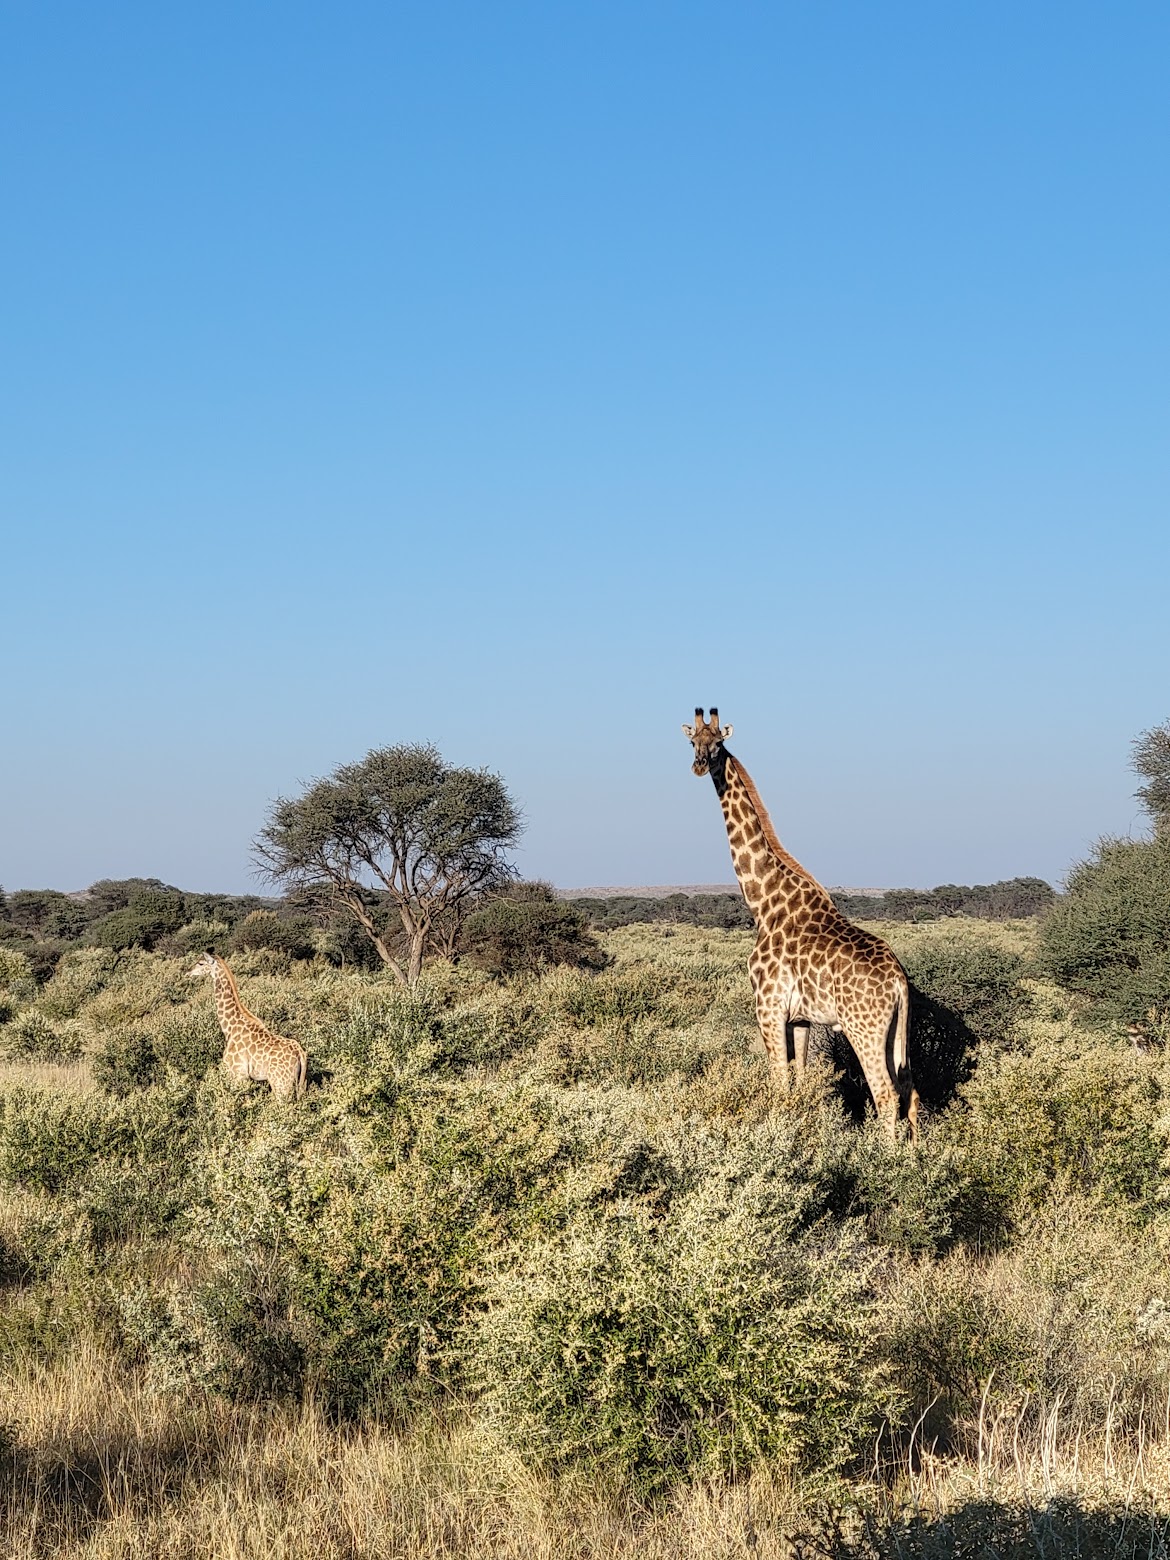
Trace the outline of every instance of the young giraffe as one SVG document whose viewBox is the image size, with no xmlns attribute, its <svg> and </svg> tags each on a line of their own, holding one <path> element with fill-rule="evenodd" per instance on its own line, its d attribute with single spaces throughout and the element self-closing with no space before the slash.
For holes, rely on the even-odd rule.
<svg viewBox="0 0 1170 1560">
<path fill-rule="evenodd" d="M 912 1083 L 907 1053 L 909 998 L 907 976 L 884 940 L 850 923 L 835 907 L 830 895 L 781 845 L 762 801 L 744 767 L 723 747 L 734 728 L 720 729 L 717 709 L 711 708 L 709 724 L 697 708 L 695 726 L 682 726 L 694 749 L 693 773 L 711 775 L 723 809 L 735 869 L 744 897 L 757 922 L 757 940 L 749 962 L 758 1023 L 773 1072 L 787 1074 L 788 1043 L 791 1038 L 797 1074 L 805 1069 L 810 1023 L 822 1024 L 844 1032 L 861 1063 L 878 1117 L 891 1137 L 895 1136 L 901 1096 L 906 1097 L 911 1136 L 916 1142 L 918 1097 Z M 893 1078 L 885 1054 L 893 1027 Z"/>
<path fill-rule="evenodd" d="M 274 1095 L 287 1101 L 304 1093 L 307 1064 L 306 1053 L 295 1040 L 274 1035 L 242 1002 L 234 979 L 225 963 L 209 952 L 203 955 L 189 973 L 189 979 L 211 978 L 217 1019 L 225 1038 L 223 1064 L 230 1077 L 238 1081 L 267 1081 Z"/>
</svg>

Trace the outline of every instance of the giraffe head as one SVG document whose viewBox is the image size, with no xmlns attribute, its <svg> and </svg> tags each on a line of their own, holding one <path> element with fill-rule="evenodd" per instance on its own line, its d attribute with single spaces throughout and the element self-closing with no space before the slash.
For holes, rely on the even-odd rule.
<svg viewBox="0 0 1170 1560">
<path fill-rule="evenodd" d="M 217 960 L 211 952 L 205 952 L 188 972 L 188 978 L 194 980 L 213 975 L 217 968 Z"/>
<path fill-rule="evenodd" d="M 682 730 L 693 746 L 694 751 L 693 772 L 699 776 L 707 775 L 713 757 L 718 755 L 725 738 L 733 735 L 733 726 L 720 729 L 717 708 L 711 707 L 709 722 L 705 721 L 703 710 L 696 707 L 694 727 L 684 724 Z"/>
</svg>

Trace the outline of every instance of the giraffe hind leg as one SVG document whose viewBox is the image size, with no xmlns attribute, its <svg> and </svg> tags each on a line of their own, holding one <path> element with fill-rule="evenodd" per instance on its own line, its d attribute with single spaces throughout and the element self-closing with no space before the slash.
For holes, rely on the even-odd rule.
<svg viewBox="0 0 1170 1560">
<path fill-rule="evenodd" d="M 862 1068 L 879 1122 L 888 1137 L 896 1139 L 900 1098 L 899 1089 L 890 1075 L 886 1059 L 885 1032 L 857 1027 L 851 1034 L 847 1029 L 846 1034 Z"/>
<path fill-rule="evenodd" d="M 798 1081 L 803 1077 L 807 1067 L 807 1061 L 810 1031 L 810 1026 L 806 1024 L 790 1024 L 788 1028 L 792 1038 L 793 1062 L 796 1077 Z"/>
<path fill-rule="evenodd" d="M 769 1071 L 774 1080 L 783 1082 L 786 1087 L 791 1087 L 791 1078 L 788 1062 L 787 1035 L 787 1026 L 783 1020 L 773 1015 L 758 1014 L 758 1025 L 768 1059 Z"/>
</svg>

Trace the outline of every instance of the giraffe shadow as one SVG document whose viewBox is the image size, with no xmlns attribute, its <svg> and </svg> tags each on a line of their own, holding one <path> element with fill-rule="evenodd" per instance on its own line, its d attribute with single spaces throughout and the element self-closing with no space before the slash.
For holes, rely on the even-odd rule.
<svg viewBox="0 0 1170 1560">
<path fill-rule="evenodd" d="M 908 1042 L 909 1060 L 914 1082 L 924 1106 L 937 1111 L 950 1103 L 973 1072 L 977 1049 L 977 1038 L 960 1014 L 910 984 L 911 1006 Z M 871 1097 L 862 1069 L 846 1036 L 822 1026 L 811 1027 L 809 1050 L 828 1059 L 838 1074 L 836 1088 L 850 1118 L 860 1124 L 872 1109 Z"/>
<path fill-rule="evenodd" d="M 944 1514 L 914 1512 L 884 1521 L 866 1512 L 863 1523 L 846 1525 L 837 1514 L 829 1515 L 821 1530 L 797 1536 L 790 1547 L 799 1560 L 952 1560 L 956 1556 L 999 1556 L 1001 1560 L 1057 1560 L 1066 1555 L 1086 1560 L 1165 1560 L 1170 1550 L 1170 1512 L 1161 1501 L 1156 1509 L 1141 1510 L 1126 1506 L 1087 1507 L 1080 1499 L 1057 1496 L 1041 1506 L 984 1499 L 972 1500 Z"/>
<path fill-rule="evenodd" d="M 214 1438 L 199 1438 L 182 1429 L 142 1435 L 125 1432 L 96 1441 L 90 1436 L 69 1437 L 49 1447 L 26 1447 L 19 1442 L 11 1427 L 0 1426 L 0 1480 L 7 1488 L 7 1499 L 0 1508 L 0 1552 L 10 1552 L 6 1545 L 34 1512 L 38 1541 L 54 1552 L 69 1553 L 86 1544 L 102 1526 L 126 1511 L 157 1510 L 178 1499 L 186 1491 L 215 1477 L 225 1460 L 225 1448 Z"/>
</svg>

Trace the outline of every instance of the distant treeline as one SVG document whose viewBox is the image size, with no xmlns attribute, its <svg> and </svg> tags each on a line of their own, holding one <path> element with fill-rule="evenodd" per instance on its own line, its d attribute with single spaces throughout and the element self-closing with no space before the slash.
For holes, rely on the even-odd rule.
<svg viewBox="0 0 1170 1560">
<path fill-rule="evenodd" d="M 1021 877 L 985 885 L 965 885 L 945 884 L 928 890 L 894 889 L 878 896 L 837 893 L 833 898 L 843 913 L 854 919 L 879 919 L 903 922 L 926 921 L 957 915 L 999 921 L 1035 916 L 1046 910 L 1056 898 L 1054 889 L 1046 881 L 1033 877 Z"/>
<path fill-rule="evenodd" d="M 595 929 L 605 929 L 643 922 L 664 922 L 723 928 L 751 928 L 755 923 L 740 894 L 693 895 L 677 893 L 659 898 L 643 896 L 582 897 L 569 899 L 568 903 L 585 916 Z"/>
<path fill-rule="evenodd" d="M 1028 876 L 986 885 L 941 885 L 930 890 L 896 889 L 881 895 L 833 894 L 839 909 L 853 920 L 929 921 L 957 915 L 993 920 L 1007 920 L 1034 916 L 1046 910 L 1056 898 L 1052 886 L 1040 879 Z M 695 895 L 675 894 L 656 898 L 629 895 L 600 898 L 573 898 L 567 902 L 584 914 L 595 928 L 604 929 L 644 922 L 666 922 L 725 928 L 751 928 L 755 922 L 739 894 Z"/>
<path fill-rule="evenodd" d="M 349 919 L 323 922 L 292 901 L 255 896 L 186 892 L 153 878 L 98 881 L 79 895 L 50 890 L 0 891 L 0 945 L 14 946 L 27 953 L 40 978 L 46 978 L 63 952 L 82 943 L 109 948 L 144 947 L 178 955 L 210 946 L 218 949 L 269 946 L 305 958 L 315 951 L 342 964 L 368 962 L 370 950 Z M 930 890 L 898 889 L 879 896 L 837 893 L 834 900 L 845 914 L 856 920 L 924 921 L 959 915 L 996 920 L 1030 917 L 1047 909 L 1056 897 L 1050 885 L 1038 878 L 1019 878 L 989 885 L 943 885 Z M 565 901 L 597 931 L 640 922 L 669 922 L 716 928 L 751 928 L 754 922 L 740 894 L 675 894 L 655 898 L 638 896 L 580 897 Z"/>
<path fill-rule="evenodd" d="M 151 877 L 98 881 L 79 894 L 68 894 L 55 890 L 19 890 L 7 893 L 0 889 L 0 945 L 16 947 L 29 957 L 39 978 L 45 978 L 63 952 L 81 944 L 111 948 L 169 946 L 181 929 L 194 925 L 198 934 L 191 946 L 196 946 L 207 929 L 235 930 L 256 913 L 267 914 L 282 908 L 279 901 L 253 896 L 186 892 Z M 175 945 L 173 952 L 188 951 Z"/>
</svg>

